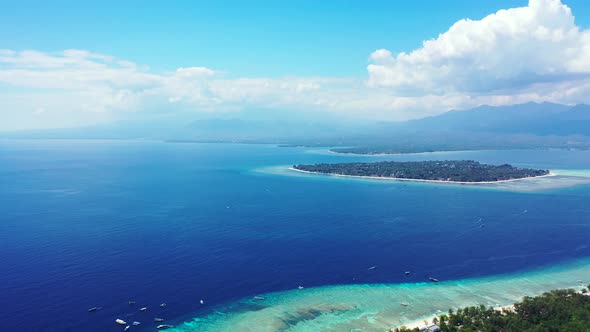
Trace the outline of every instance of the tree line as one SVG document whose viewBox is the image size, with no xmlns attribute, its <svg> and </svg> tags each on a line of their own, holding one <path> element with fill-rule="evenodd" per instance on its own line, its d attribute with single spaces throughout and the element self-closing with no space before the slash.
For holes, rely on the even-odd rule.
<svg viewBox="0 0 590 332">
<path fill-rule="evenodd" d="M 561 290 L 554 290 L 535 297 L 525 297 L 522 301 L 515 304 L 513 309 L 507 309 L 499 310 L 483 306 L 472 306 L 448 312 L 433 319 L 433 323 L 437 325 L 442 332 L 557 332 L 571 332 L 590 331 L 590 293 L 584 294 L 571 289 L 563 289 Z M 396 332 L 418 332 L 419 328 L 410 329 L 402 327 L 392 330 Z"/>
<path fill-rule="evenodd" d="M 515 179 L 546 175 L 550 171 L 534 169 L 514 167 L 508 164 L 500 165 L 489 165 L 470 160 L 446 160 L 444 161 L 423 161 L 401 162 L 390 161 L 376 162 L 328 163 L 323 163 L 311 165 L 293 165 L 295 169 L 317 173 L 356 176 L 364 176 L 392 178 L 447 181 L 456 182 L 473 182 L 496 181 Z"/>
</svg>

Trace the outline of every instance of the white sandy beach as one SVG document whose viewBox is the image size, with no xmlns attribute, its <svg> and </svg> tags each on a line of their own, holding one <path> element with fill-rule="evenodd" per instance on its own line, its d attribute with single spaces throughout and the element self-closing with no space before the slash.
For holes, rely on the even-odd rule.
<svg viewBox="0 0 590 332">
<path fill-rule="evenodd" d="M 445 312 L 438 312 L 440 313 L 430 315 L 422 319 L 418 319 L 414 321 L 394 326 L 389 330 L 392 331 L 397 328 L 405 327 L 409 329 L 420 328 L 431 325 L 434 318 L 447 313 Z M 514 303 L 509 305 L 494 307 L 495 310 L 500 311 L 510 311 L 514 310 Z"/>
<path fill-rule="evenodd" d="M 557 175 L 550 171 L 549 174 L 538 176 L 515 179 L 492 181 L 469 182 L 436 180 L 414 179 L 400 178 L 388 177 L 366 176 L 347 175 L 339 174 L 334 174 L 315 172 L 308 171 L 297 169 L 293 167 L 289 167 L 288 169 L 294 171 L 311 174 L 340 177 L 359 178 L 363 179 L 384 180 L 400 181 L 423 182 L 431 183 L 454 184 L 472 185 L 504 183 L 508 182 L 521 181 L 555 176 Z"/>
</svg>

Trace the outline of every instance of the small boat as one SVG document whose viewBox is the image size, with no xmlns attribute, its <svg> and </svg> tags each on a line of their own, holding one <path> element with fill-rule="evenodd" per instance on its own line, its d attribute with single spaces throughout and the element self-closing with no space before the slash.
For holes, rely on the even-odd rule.
<svg viewBox="0 0 590 332">
<path fill-rule="evenodd" d="M 167 329 L 172 328 L 172 325 L 164 324 L 160 325 L 159 324 L 156 328 L 160 330 L 164 330 Z"/>
<path fill-rule="evenodd" d="M 98 310 L 98 308 L 96 307 L 91 307 L 93 308 L 89 308 L 88 311 L 89 312 L 94 312 Z"/>
<path fill-rule="evenodd" d="M 254 299 L 257 300 L 263 300 L 266 298 L 259 296 L 254 296 Z"/>
<path fill-rule="evenodd" d="M 373 270 L 377 268 L 377 266 L 371 266 L 373 267 L 369 267 L 368 270 Z"/>
<path fill-rule="evenodd" d="M 161 305 L 160 303 L 160 307 L 165 307 L 168 305 L 166 303 L 162 303 Z"/>
<path fill-rule="evenodd" d="M 160 318 L 156 318 L 158 317 L 154 318 L 154 321 L 157 322 L 162 322 L 166 319 Z"/>
<path fill-rule="evenodd" d="M 302 286 L 298 286 L 299 291 L 300 290 L 304 289 L 304 287 Z"/>
<path fill-rule="evenodd" d="M 411 271 L 407 271 L 406 270 L 405 275 L 410 275 L 411 273 Z"/>
<path fill-rule="evenodd" d="M 137 303 L 134 301 L 128 301 L 128 304 L 130 305 L 134 305 Z"/>
<path fill-rule="evenodd" d="M 137 321 L 135 321 L 131 324 L 134 326 L 139 326 L 141 323 Z"/>
<path fill-rule="evenodd" d="M 140 311 L 144 312 L 147 311 L 147 307 L 143 307 L 139 309 L 141 310 Z"/>
<path fill-rule="evenodd" d="M 407 303 L 402 303 L 404 302 L 400 303 L 400 305 L 405 306 L 409 306 L 409 304 Z"/>
<path fill-rule="evenodd" d="M 431 277 L 429 277 L 429 280 L 432 282 L 439 282 L 439 280 L 435 278 Z"/>
<path fill-rule="evenodd" d="M 130 328 L 129 324 L 128 326 L 125 327 L 124 331 L 128 331 Z"/>
<path fill-rule="evenodd" d="M 201 299 L 200 302 L 201 306 L 202 305 L 204 304 L 204 300 Z"/>
<path fill-rule="evenodd" d="M 127 325 L 127 324 L 124 320 L 120 319 L 116 319 L 115 322 L 120 325 Z"/>
</svg>

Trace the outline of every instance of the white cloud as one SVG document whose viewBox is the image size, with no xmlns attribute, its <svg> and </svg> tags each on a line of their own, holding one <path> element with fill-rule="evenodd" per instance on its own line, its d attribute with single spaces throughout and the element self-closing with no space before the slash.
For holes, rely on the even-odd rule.
<svg viewBox="0 0 590 332">
<path fill-rule="evenodd" d="M 229 78 L 222 72 L 203 67 L 188 67 L 165 73 L 153 73 L 142 69 L 136 65 L 110 56 L 93 53 L 82 50 L 68 50 L 56 53 L 45 53 L 37 51 L 16 51 L 4 50 L 0 55 L 0 82 L 24 89 L 28 89 L 38 97 L 38 91 L 47 91 L 53 101 L 58 95 L 71 102 L 69 111 L 92 112 L 139 111 L 147 108 L 154 109 L 158 106 L 163 111 L 175 110 L 180 104 L 184 108 L 191 108 L 197 111 L 209 111 L 257 107 L 268 108 L 347 110 L 346 103 L 341 103 L 339 93 L 350 89 L 353 83 L 363 88 L 360 80 L 336 78 L 300 77 L 266 78 L 262 77 L 248 78 Z M 49 105 L 45 108 L 47 113 L 58 111 Z M 347 91 L 348 99 L 357 92 Z M 60 112 L 64 112 L 63 104 L 59 103 Z M 18 111 L 11 108 L 10 112 Z"/>
<path fill-rule="evenodd" d="M 572 103 L 590 102 L 590 31 L 577 27 L 571 10 L 558 0 L 530 0 L 529 6 L 498 11 L 480 20 L 461 19 L 435 39 L 426 41 L 416 50 L 395 54 L 385 49 L 375 50 L 369 57 L 368 78 L 324 77 L 231 77 L 227 72 L 199 66 L 178 68 L 165 72 L 155 72 L 146 67 L 127 60 L 83 50 L 70 49 L 58 52 L 0 50 L 0 87 L 10 87 L 0 91 L 0 129 L 11 129 L 45 126 L 49 127 L 75 125 L 116 119 L 119 114 L 135 112 L 215 111 L 221 111 L 257 108 L 339 112 L 361 117 L 400 120 L 431 115 L 451 109 L 467 108 L 483 104 L 499 105 L 535 101 Z"/>
<path fill-rule="evenodd" d="M 587 77 L 590 72 L 590 31 L 581 30 L 575 24 L 571 9 L 557 0 L 530 0 L 529 5 L 525 7 L 501 10 L 480 20 L 463 19 L 457 22 L 447 31 L 436 38 L 424 42 L 422 47 L 408 53 L 402 52 L 394 56 L 388 50 L 377 50 L 369 58 L 374 62 L 368 66 L 369 77 L 368 84 L 374 87 L 388 87 L 400 93 L 414 94 L 487 93 L 509 89 L 525 89 L 535 84 L 569 81 Z"/>
<path fill-rule="evenodd" d="M 211 76 L 216 73 L 215 71 L 205 67 L 194 67 L 182 68 L 183 67 L 176 69 L 176 75 L 180 77 L 187 77 L 185 78 L 196 77 Z"/>
</svg>

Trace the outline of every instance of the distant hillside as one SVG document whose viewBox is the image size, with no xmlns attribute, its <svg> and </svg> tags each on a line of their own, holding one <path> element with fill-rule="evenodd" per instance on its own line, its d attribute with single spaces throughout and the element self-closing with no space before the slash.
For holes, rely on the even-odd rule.
<svg viewBox="0 0 590 332">
<path fill-rule="evenodd" d="M 292 119 L 242 119 L 238 118 L 220 119 L 199 119 L 184 127 L 184 133 L 187 138 L 216 140 L 249 141 L 263 141 L 275 143 L 297 142 L 311 139 L 315 142 L 319 139 L 326 140 L 345 134 L 350 135 L 359 135 L 370 130 L 373 123 L 354 123 L 333 119 L 329 120 L 312 118 Z"/>
<path fill-rule="evenodd" d="M 239 142 L 287 144 L 304 142 L 315 145 L 339 140 L 341 136 L 358 137 L 371 132 L 375 124 L 375 121 L 355 121 L 339 118 L 335 115 L 329 117 L 306 113 L 301 113 L 299 117 L 287 112 L 277 112 L 273 114 L 229 114 L 210 115 L 206 118 L 190 118 L 187 114 L 182 118 L 156 118 L 139 121 L 128 120 L 111 123 L 75 128 L 29 130 L 6 132 L 0 132 L 0 139 L 28 138 L 41 139 L 147 139 L 171 141 L 196 142 Z"/>
<path fill-rule="evenodd" d="M 481 106 L 473 109 L 462 111 L 451 111 L 437 116 L 405 122 L 404 128 L 420 131 L 426 130 L 447 131 L 455 130 L 481 132 L 534 134 L 541 135 L 590 135 L 590 106 L 581 104 L 573 106 L 549 103 L 529 103 L 509 106 Z"/>
<path fill-rule="evenodd" d="M 351 144 L 352 147 L 332 149 L 336 152 L 368 154 L 420 152 L 448 150 L 502 149 L 517 148 L 525 149 L 538 148 L 568 148 L 585 149 L 590 148 L 590 105 L 580 105 L 572 106 L 550 103 L 529 103 L 509 106 L 481 106 L 473 109 L 460 111 L 450 111 L 437 116 L 397 123 L 383 123 L 373 131 L 373 138 Z"/>
<path fill-rule="evenodd" d="M 403 122 L 378 122 L 343 118 L 338 115 L 313 112 L 262 111 L 225 114 L 210 114 L 205 118 L 197 118 L 188 113 L 179 118 L 171 117 L 151 118 L 140 121 L 124 121 L 80 128 L 2 132 L 0 138 L 126 139 L 151 139 L 188 142 L 223 142 L 270 143 L 288 145 L 321 146 L 333 146 L 335 152 L 368 154 L 383 153 L 402 153 L 451 150 L 502 149 L 530 149 L 563 148 L 590 149 L 590 105 L 571 106 L 551 103 L 528 103 L 508 106 L 482 106 L 468 110 L 447 112 L 436 116 Z"/>
</svg>

